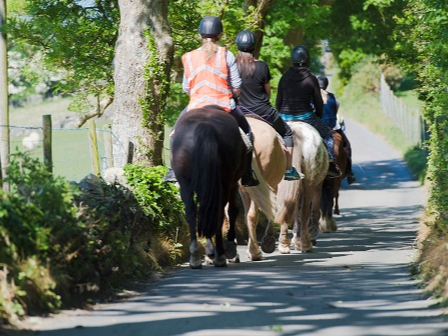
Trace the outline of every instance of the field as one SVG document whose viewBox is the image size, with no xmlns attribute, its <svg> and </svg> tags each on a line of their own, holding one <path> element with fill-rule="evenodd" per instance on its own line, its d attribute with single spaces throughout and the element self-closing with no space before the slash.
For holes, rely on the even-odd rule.
<svg viewBox="0 0 448 336">
<path fill-rule="evenodd" d="M 88 129 L 86 125 L 80 128 L 76 127 L 77 114 L 68 110 L 70 99 L 66 98 L 58 98 L 40 103 L 30 104 L 24 107 L 10 109 L 11 153 L 26 150 L 23 143 L 24 138 L 28 137 L 31 133 L 35 133 L 39 134 L 39 140 L 36 146 L 29 151 L 32 156 L 43 160 L 43 151 L 42 147 L 43 131 L 43 115 L 51 115 L 53 132 L 52 135 L 52 152 L 54 165 L 53 171 L 56 175 L 61 176 L 68 180 L 78 182 L 83 178 L 93 171 Z M 97 134 L 100 159 L 101 171 L 107 168 L 107 162 L 104 137 L 104 134 L 111 131 L 106 127 L 112 124 L 112 108 L 100 119 L 95 119 Z M 169 162 L 169 134 L 171 131 L 171 127 L 166 127 L 165 151 L 164 158 L 167 163 Z"/>
</svg>

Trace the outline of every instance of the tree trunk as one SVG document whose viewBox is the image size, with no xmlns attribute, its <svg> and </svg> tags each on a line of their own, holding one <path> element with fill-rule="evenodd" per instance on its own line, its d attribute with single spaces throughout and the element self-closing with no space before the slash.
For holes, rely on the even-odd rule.
<svg viewBox="0 0 448 336">
<path fill-rule="evenodd" d="M 263 34 L 262 30 L 264 29 L 265 25 L 265 18 L 270 8 L 277 0 L 246 0 L 243 7 L 246 14 L 250 6 L 257 8 L 255 15 L 255 24 L 261 29 L 254 32 L 256 39 L 256 43 L 254 53 L 254 58 L 259 58 L 261 48 L 263 40 Z"/>
<path fill-rule="evenodd" d="M 169 87 L 169 74 L 171 69 L 173 54 L 173 43 L 167 17 L 169 0 L 119 0 L 120 14 L 120 20 L 119 35 L 116 46 L 114 64 L 114 76 L 115 88 L 113 132 L 117 138 L 114 142 L 114 166 L 123 167 L 127 162 L 125 155 L 129 140 L 133 145 L 134 151 L 133 155 L 134 161 L 148 161 L 150 166 L 162 164 L 164 129 L 164 118 L 163 111 Z"/>
<path fill-rule="evenodd" d="M 10 145 L 9 115 L 8 92 L 8 74 L 7 70 L 8 66 L 7 51 L 7 43 L 6 34 L 2 33 L 0 35 L 0 170 L 0 189 L 2 189 L 2 184 L 1 179 L 6 176 L 4 170 L 9 163 Z M 6 0 L 0 0 L 0 26 L 6 25 Z"/>
</svg>

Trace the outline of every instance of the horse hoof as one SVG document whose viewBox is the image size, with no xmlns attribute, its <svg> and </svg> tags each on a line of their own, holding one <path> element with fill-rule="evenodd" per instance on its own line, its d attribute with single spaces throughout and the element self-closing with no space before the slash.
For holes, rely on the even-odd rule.
<svg viewBox="0 0 448 336">
<path fill-rule="evenodd" d="M 240 259 L 238 254 L 237 253 L 236 257 L 233 258 L 228 260 L 229 263 L 240 263 Z"/>
<path fill-rule="evenodd" d="M 314 239 L 311 241 L 313 246 L 316 246 L 317 245 L 317 241 L 318 240 Z"/>
<path fill-rule="evenodd" d="M 248 251 L 247 253 L 247 257 L 252 261 L 261 261 L 262 259 L 262 254 L 261 252 L 255 253 L 253 254 Z"/>
<path fill-rule="evenodd" d="M 213 265 L 214 263 L 213 256 L 211 257 L 207 255 L 205 255 L 204 260 L 204 264 L 207 265 Z"/>
<path fill-rule="evenodd" d="M 227 267 L 227 260 L 225 256 L 226 255 L 221 255 L 223 256 L 220 256 L 216 258 L 215 257 L 214 266 L 217 267 Z"/>
<path fill-rule="evenodd" d="M 225 255 L 227 259 L 232 259 L 236 257 L 237 255 L 237 244 L 234 242 L 230 241 L 226 241 L 225 244 Z"/>
<path fill-rule="evenodd" d="M 268 253 L 273 253 L 275 250 L 276 242 L 274 237 L 270 236 L 264 236 L 262 239 L 261 244 L 261 248 L 263 252 Z"/>
<path fill-rule="evenodd" d="M 279 247 L 278 248 L 280 253 L 283 254 L 290 254 L 290 249 L 289 245 L 279 244 Z"/>
<path fill-rule="evenodd" d="M 303 253 L 312 253 L 313 251 L 313 244 L 310 242 L 309 246 L 308 244 L 304 246 L 303 244 L 300 248 L 301 249 L 297 249 Z M 296 248 L 298 247 L 297 245 Z"/>
<path fill-rule="evenodd" d="M 201 269 L 202 267 L 202 263 L 201 259 L 190 258 L 190 263 L 189 261 L 190 267 L 190 268 L 195 269 Z"/>
</svg>

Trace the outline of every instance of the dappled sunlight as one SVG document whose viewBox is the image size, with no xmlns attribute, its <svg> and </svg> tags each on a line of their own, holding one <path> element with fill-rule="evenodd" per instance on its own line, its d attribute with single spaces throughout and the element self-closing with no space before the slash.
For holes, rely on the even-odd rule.
<svg viewBox="0 0 448 336">
<path fill-rule="evenodd" d="M 263 253 L 263 261 L 251 262 L 246 255 L 247 246 L 237 246 L 241 263 L 229 263 L 227 268 L 218 268 L 204 264 L 202 270 L 192 270 L 185 264 L 125 302 L 100 306 L 89 315 L 73 312 L 77 322 L 71 328 L 57 323 L 46 325 L 40 335 L 68 336 L 115 335 L 117 330 L 124 330 L 126 335 L 138 336 L 151 334 L 169 336 L 199 336 L 204 335 L 255 336 L 300 336 L 411 335 L 433 335 L 448 329 L 448 322 L 444 319 L 442 311 L 416 287 L 417 283 L 408 272 L 414 257 L 414 244 L 423 202 L 422 190 L 417 182 L 413 180 L 403 162 L 397 158 L 355 163 L 356 183 L 341 190 L 339 201 L 341 214 L 334 217 L 338 224 L 338 232 L 319 235 L 313 253 L 304 253 L 294 250 L 284 256 L 277 251 L 271 254 Z"/>
</svg>

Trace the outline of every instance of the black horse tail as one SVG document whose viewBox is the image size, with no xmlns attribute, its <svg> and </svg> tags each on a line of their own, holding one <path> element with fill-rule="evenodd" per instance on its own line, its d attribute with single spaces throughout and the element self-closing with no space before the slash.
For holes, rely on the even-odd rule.
<svg viewBox="0 0 448 336">
<path fill-rule="evenodd" d="M 198 214 L 198 235 L 209 238 L 213 237 L 220 226 L 218 222 L 220 216 L 217 216 L 220 210 L 222 200 L 221 198 L 223 187 L 221 182 L 220 171 L 219 141 L 217 131 L 207 123 L 203 123 L 198 125 L 195 131 L 195 147 L 192 158 L 193 159 L 191 177 L 192 188 L 196 191 L 196 201 L 199 205 Z"/>
<path fill-rule="evenodd" d="M 331 217 L 333 209 L 333 199 L 332 195 L 333 191 L 333 184 L 331 180 L 327 178 L 324 181 L 322 188 L 321 201 L 320 205 L 320 209 L 324 217 Z"/>
</svg>

